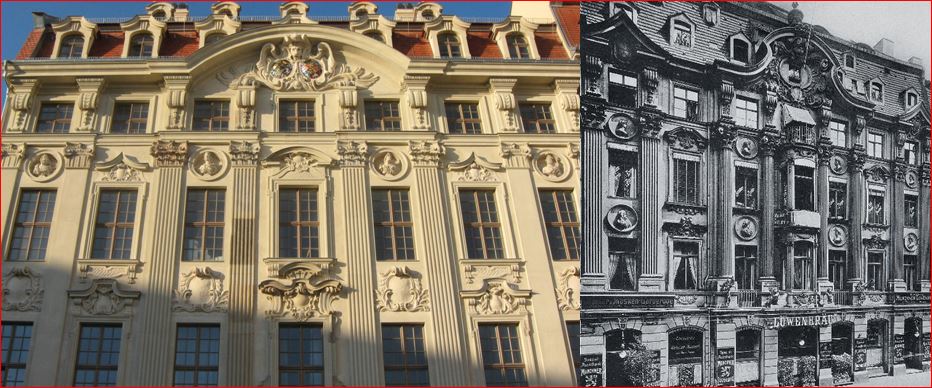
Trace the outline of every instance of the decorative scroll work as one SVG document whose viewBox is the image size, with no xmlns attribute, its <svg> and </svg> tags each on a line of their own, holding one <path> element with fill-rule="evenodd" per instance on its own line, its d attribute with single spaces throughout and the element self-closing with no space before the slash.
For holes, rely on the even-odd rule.
<svg viewBox="0 0 932 388">
<path fill-rule="evenodd" d="M 121 290 L 118 286 L 118 282 L 114 279 L 95 279 L 87 289 L 78 291 L 74 290 L 68 290 L 68 296 L 72 301 L 74 305 L 79 306 L 82 313 L 90 315 L 115 315 L 123 312 L 125 308 L 134 305 L 141 295 L 140 291 L 127 291 Z"/>
<path fill-rule="evenodd" d="M 174 291 L 173 310 L 179 311 L 193 312 L 197 311 L 206 312 L 223 312 L 227 311 L 229 300 L 229 291 L 225 290 L 223 285 L 224 277 L 222 273 L 212 270 L 209 266 L 203 269 L 195 268 L 181 277 L 179 288 Z"/>
<path fill-rule="evenodd" d="M 276 91 L 321 91 L 340 86 L 348 86 L 369 87 L 377 81 L 378 77 L 359 67 L 355 68 L 343 64 L 336 65 L 332 50 L 327 42 L 318 42 L 315 46 L 309 36 L 294 34 L 285 37 L 280 44 L 268 43 L 263 46 L 254 69 L 236 78 L 231 84 L 231 88 L 236 89 L 242 86 L 248 86 L 258 82 Z"/>
<path fill-rule="evenodd" d="M 480 156 L 475 155 L 475 153 L 470 153 L 469 157 L 457 162 L 449 163 L 448 167 L 450 171 L 456 171 L 461 173 L 458 181 L 475 182 L 488 182 L 497 180 L 495 172 L 502 170 L 502 164 L 491 162 Z"/>
<path fill-rule="evenodd" d="M 579 296 L 580 278 L 580 270 L 576 267 L 571 267 L 560 272 L 559 283 L 557 290 L 558 301 L 560 310 L 579 310 L 581 307 Z"/>
<path fill-rule="evenodd" d="M 497 315 L 518 313 L 522 309 L 526 310 L 530 302 L 531 291 L 525 290 L 519 290 L 511 284 L 506 281 L 499 279 L 485 281 L 483 287 L 478 290 L 472 291 L 462 291 L 462 295 L 478 315 Z"/>
<path fill-rule="evenodd" d="M 397 312 L 404 311 L 410 312 L 423 311 L 430 311 L 429 300 L 429 291 L 422 288 L 420 280 L 415 272 L 404 265 L 403 267 L 393 267 L 380 275 L 379 285 L 376 294 L 379 309 L 384 312 L 387 311 Z"/>
<path fill-rule="evenodd" d="M 274 308 L 265 312 L 270 317 L 278 317 L 289 315 L 296 320 L 307 320 L 316 316 L 329 316 L 332 312 L 332 303 L 338 297 L 343 287 L 343 283 L 328 273 L 325 273 L 318 265 L 296 262 L 281 267 L 278 274 L 278 279 L 290 280 L 290 285 L 275 279 L 265 280 L 259 284 L 260 291 L 274 304 Z"/>
<path fill-rule="evenodd" d="M 12 269 L 3 276 L 3 298 L 2 309 L 5 311 L 39 311 L 41 307 L 44 291 L 42 285 L 41 276 L 32 272 L 29 267 L 20 267 Z"/>
<path fill-rule="evenodd" d="M 128 157 L 125 154 L 121 153 L 110 160 L 99 162 L 95 165 L 95 170 L 101 173 L 100 180 L 106 182 L 137 182 L 142 181 L 142 172 L 149 171 L 152 167 L 147 163 L 140 163 Z"/>
</svg>

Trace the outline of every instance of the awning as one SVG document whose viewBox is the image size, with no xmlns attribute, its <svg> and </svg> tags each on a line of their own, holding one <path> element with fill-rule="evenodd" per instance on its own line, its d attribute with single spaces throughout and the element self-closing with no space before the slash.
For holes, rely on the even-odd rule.
<svg viewBox="0 0 932 388">
<path fill-rule="evenodd" d="M 783 105 L 783 122 L 784 126 L 795 122 L 797 123 L 815 126 L 816 124 L 814 120 L 808 110 L 804 109 L 797 108 L 789 105 Z"/>
</svg>

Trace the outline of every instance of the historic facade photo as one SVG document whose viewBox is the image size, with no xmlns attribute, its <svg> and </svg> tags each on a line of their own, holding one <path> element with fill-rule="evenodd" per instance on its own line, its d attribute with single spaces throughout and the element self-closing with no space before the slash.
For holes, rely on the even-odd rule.
<svg viewBox="0 0 932 388">
<path fill-rule="evenodd" d="M 4 105 L 2 160 L 3 252 L 3 385 L 214 385 L 265 386 L 354 385 L 575 385 L 579 326 L 579 119 L 578 4 L 517 3 L 499 20 L 460 18 L 434 2 L 400 3 L 393 16 L 379 14 L 379 4 L 355 1 L 342 16 L 315 17 L 306 2 L 281 3 L 278 16 L 243 16 L 237 2 L 212 3 L 210 15 L 193 16 L 184 3 L 135 3 L 140 14 L 119 19 L 35 14 L 36 24 L 17 57 L 3 63 L 9 93 Z"/>
<path fill-rule="evenodd" d="M 890 55 L 893 43 L 885 38 L 873 47 L 833 35 L 820 26 L 806 23 L 803 5 L 786 9 L 766 3 L 662 2 L 584 3 L 581 8 L 581 84 L 583 256 L 581 266 L 581 384 L 588 386 L 758 385 L 785 386 L 871 384 L 871 377 L 929 372 L 929 150 L 929 83 L 920 60 L 899 61 Z"/>
</svg>

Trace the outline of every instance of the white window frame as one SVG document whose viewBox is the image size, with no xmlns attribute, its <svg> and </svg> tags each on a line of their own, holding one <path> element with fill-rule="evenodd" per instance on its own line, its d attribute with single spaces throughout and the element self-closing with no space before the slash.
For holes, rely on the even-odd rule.
<svg viewBox="0 0 932 388">
<path fill-rule="evenodd" d="M 665 286 L 668 292 L 695 292 L 701 289 L 702 285 L 702 279 L 704 279 L 705 249 L 703 238 L 698 238 L 678 237 L 670 236 L 667 240 L 667 258 L 664 262 L 667 269 L 666 273 Z M 672 268 L 673 259 L 675 252 L 674 247 L 675 243 L 683 243 L 696 244 L 698 247 L 698 254 L 695 265 L 696 267 L 696 289 L 675 289 L 674 287 L 677 268 Z"/>
<path fill-rule="evenodd" d="M 677 117 L 685 120 L 689 120 L 688 115 L 688 109 L 684 109 L 680 116 L 677 109 L 677 100 L 682 100 L 687 102 L 687 107 L 689 101 L 695 102 L 697 108 L 695 115 L 691 120 L 698 120 L 701 114 L 700 99 L 700 91 L 696 88 L 677 83 L 673 85 L 670 111 L 674 117 Z M 680 98 L 677 93 L 681 91 L 683 92 L 684 97 Z M 691 94 L 695 96 L 694 100 L 689 98 Z"/>
<path fill-rule="evenodd" d="M 867 148 L 867 152 L 868 156 L 876 158 L 884 158 L 884 149 L 886 144 L 884 134 L 876 131 L 868 131 L 866 141 Z M 879 147 L 879 154 L 880 155 L 876 154 L 877 149 L 875 146 L 876 143 L 872 142 L 872 136 L 879 136 L 880 140 Z"/>
<path fill-rule="evenodd" d="M 831 120 L 829 123 L 829 134 L 832 140 L 832 144 L 838 147 L 846 147 L 848 138 L 847 128 L 848 126 L 847 122 L 839 120 Z M 842 137 L 840 145 L 838 141 L 837 136 L 840 131 Z"/>
<path fill-rule="evenodd" d="M 751 97 L 739 95 L 735 97 L 734 106 L 734 115 L 735 123 L 740 126 L 755 129 L 759 129 L 760 117 L 760 103 L 758 99 Z M 753 111 L 747 108 L 753 104 L 755 116 L 752 123 L 749 118 L 746 114 Z M 742 117 L 738 115 L 738 112 L 743 112 L 744 116 Z M 743 102 L 744 106 L 738 105 Z"/>
</svg>

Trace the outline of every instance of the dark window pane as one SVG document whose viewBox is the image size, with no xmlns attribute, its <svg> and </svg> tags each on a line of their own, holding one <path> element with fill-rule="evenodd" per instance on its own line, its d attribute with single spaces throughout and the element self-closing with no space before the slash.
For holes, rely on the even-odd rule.
<svg viewBox="0 0 932 388">
<path fill-rule="evenodd" d="M 8 260 L 13 261 L 40 261 L 45 259 L 48 240 L 56 197 L 56 191 L 40 190 L 24 190 L 21 195 L 18 211 L 14 224 L 9 253 Z"/>
<path fill-rule="evenodd" d="M 36 128 L 36 133 L 67 133 L 70 129 L 72 117 L 74 109 L 74 103 L 43 103 L 41 106 Z"/>
<path fill-rule="evenodd" d="M 74 386 L 116 386 L 116 381 L 119 359 L 122 328 L 121 324 L 81 324 L 80 335 L 75 371 Z"/>
<path fill-rule="evenodd" d="M 507 35 L 506 39 L 509 51 L 511 58 L 518 59 L 525 59 L 530 58 L 527 40 L 526 40 L 522 34 L 518 33 L 512 33 Z"/>
<path fill-rule="evenodd" d="M 224 131 L 229 129 L 229 101 L 196 101 L 192 126 L 192 130 L 197 131 Z"/>
<path fill-rule="evenodd" d="M 139 33 L 133 37 L 128 53 L 128 56 L 133 57 L 150 57 L 152 53 L 154 41 L 152 35 L 147 33 Z"/>
<path fill-rule="evenodd" d="M 189 189 L 187 197 L 183 250 L 182 260 L 189 261 L 218 261 L 223 259 L 225 190 L 220 189 Z"/>
<path fill-rule="evenodd" d="M 550 104 L 532 104 L 521 104 L 519 109 L 524 127 L 524 131 L 528 133 L 554 133 L 556 132 Z"/>
<path fill-rule="evenodd" d="M 421 325 L 382 325 L 383 356 L 385 376 L 385 385 L 390 386 L 429 386 L 429 380 L 427 358 L 425 352 L 423 329 Z"/>
<path fill-rule="evenodd" d="M 322 329 L 319 325 L 303 324 L 280 324 L 279 329 L 279 386 L 319 386 L 324 385 L 324 341 Z"/>
<path fill-rule="evenodd" d="M 213 324 L 179 324 L 177 328 L 176 337 L 174 370 L 174 386 L 214 386 L 218 384 L 220 341 L 220 326 Z"/>
<path fill-rule="evenodd" d="M 468 258 L 495 259 L 504 257 L 502 241 L 500 230 L 501 226 L 498 220 L 494 191 L 488 190 L 460 190 L 460 203 L 463 214 L 463 220 L 466 237 L 467 253 Z"/>
<path fill-rule="evenodd" d="M 413 225 L 411 220 L 410 207 L 408 199 L 408 191 L 401 189 L 385 189 L 383 190 L 373 190 L 373 218 L 375 223 L 376 249 L 378 260 L 415 260 L 412 229 Z"/>
<path fill-rule="evenodd" d="M 456 34 L 447 32 L 448 33 L 441 33 L 438 37 L 438 44 L 441 58 L 458 58 L 462 57 L 460 44 Z"/>
<path fill-rule="evenodd" d="M 487 386 L 527 386 L 528 382 L 522 357 L 517 324 L 506 324 L 479 324 L 479 333 L 482 356 Z"/>
<path fill-rule="evenodd" d="M 478 104 L 468 103 L 447 103 L 445 106 L 448 125 L 451 134 L 481 134 L 481 122 L 478 111 Z"/>
<path fill-rule="evenodd" d="M 399 131 L 401 128 L 401 122 L 399 109 L 397 101 L 366 101 L 365 106 L 366 131 Z"/>
<path fill-rule="evenodd" d="M 21 386 L 25 384 L 25 373 L 29 356 L 32 334 L 32 323 L 12 322 L 2 322 L 2 363 L 0 363 L 0 368 L 2 368 L 2 386 Z"/>
<path fill-rule="evenodd" d="M 580 228 L 576 213 L 574 199 L 571 191 L 542 190 L 540 194 L 541 206 L 547 228 L 548 240 L 553 260 L 577 260 L 579 256 L 579 250 Z"/>
<path fill-rule="evenodd" d="M 100 192 L 97 219 L 95 225 L 95 229 L 92 253 L 92 257 L 96 259 L 118 259 L 125 260 L 130 258 L 134 228 L 137 192 L 130 190 L 109 190 Z"/>
<path fill-rule="evenodd" d="M 319 247 L 318 194 L 317 189 L 295 189 L 282 189 L 279 198 L 279 256 L 291 258 L 316 258 L 320 256 Z"/>
<path fill-rule="evenodd" d="M 113 119 L 111 127 L 111 133 L 128 134 L 132 134 L 145 133 L 148 119 L 148 112 L 149 108 L 148 103 L 121 103 L 115 105 L 114 110 Z"/>
<path fill-rule="evenodd" d="M 295 101 L 281 101 L 279 104 L 279 132 L 315 132 L 315 107 L 313 101 L 303 100 Z"/>
<path fill-rule="evenodd" d="M 71 35 L 62 39 L 60 46 L 59 53 L 59 58 L 81 58 L 84 44 L 84 40 L 83 36 L 77 35 Z"/>
</svg>

